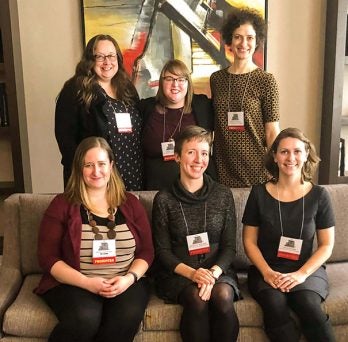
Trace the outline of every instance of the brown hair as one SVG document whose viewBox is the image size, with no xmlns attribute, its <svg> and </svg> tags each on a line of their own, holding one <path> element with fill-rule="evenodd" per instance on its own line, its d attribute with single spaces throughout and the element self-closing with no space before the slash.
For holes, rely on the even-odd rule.
<svg viewBox="0 0 348 342">
<path fill-rule="evenodd" d="M 167 105 L 167 100 L 165 94 L 164 96 L 163 87 L 164 77 L 166 72 L 169 72 L 173 74 L 178 76 L 185 77 L 188 83 L 187 92 L 186 97 L 185 95 L 184 113 L 191 113 L 191 106 L 193 95 L 193 86 L 189 70 L 185 64 L 181 61 L 177 59 L 172 59 L 174 60 L 170 60 L 164 65 L 160 74 L 159 85 L 158 91 L 156 95 L 156 101 L 164 107 Z"/>
<path fill-rule="evenodd" d="M 279 179 L 279 169 L 277 164 L 274 160 L 274 155 L 277 151 L 281 140 L 289 137 L 298 139 L 304 143 L 306 152 L 308 153 L 307 159 L 302 168 L 302 181 L 311 181 L 313 177 L 315 171 L 320 161 L 320 159 L 317 154 L 314 146 L 309 139 L 305 136 L 303 132 L 297 128 L 286 128 L 279 133 L 265 157 L 265 168 L 269 171 L 273 178 L 272 180 L 275 182 Z"/>
<path fill-rule="evenodd" d="M 201 127 L 193 125 L 188 125 L 190 126 L 185 127 L 177 136 L 175 139 L 175 147 L 174 151 L 180 156 L 182 151 L 183 144 L 188 141 L 194 140 L 203 141 L 207 142 L 209 144 L 209 148 L 212 148 L 211 147 L 213 140 L 211 132 Z"/>
<path fill-rule="evenodd" d="M 90 149 L 98 147 L 107 152 L 109 161 L 114 163 L 111 172 L 106 195 L 109 206 L 113 208 L 117 207 L 125 201 L 125 187 L 115 165 L 113 152 L 104 138 L 98 137 L 88 137 L 81 141 L 75 152 L 72 168 L 72 172 L 67 184 L 64 194 L 69 201 L 74 204 L 83 204 L 86 208 L 92 209 L 90 206 L 86 185 L 83 178 L 83 171 L 85 160 L 85 156 Z"/>
<path fill-rule="evenodd" d="M 118 66 L 118 71 L 112 79 L 111 82 L 116 91 L 116 95 L 117 99 L 121 100 L 127 104 L 134 104 L 138 99 L 138 95 L 136 89 L 125 70 L 123 63 L 123 58 L 121 50 L 115 39 L 109 35 L 99 34 L 89 40 L 86 46 L 81 59 L 76 67 L 75 74 L 68 82 L 74 81 L 78 91 L 78 98 L 88 111 L 92 101 L 96 98 L 97 90 L 99 87 L 97 76 L 94 71 L 95 61 L 95 52 L 97 45 L 100 41 L 106 40 L 112 42 L 116 50 Z"/>
</svg>

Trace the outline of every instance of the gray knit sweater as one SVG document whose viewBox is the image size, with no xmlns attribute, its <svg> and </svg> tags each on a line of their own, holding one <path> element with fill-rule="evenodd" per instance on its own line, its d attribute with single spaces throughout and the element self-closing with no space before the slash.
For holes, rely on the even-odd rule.
<svg viewBox="0 0 348 342">
<path fill-rule="evenodd" d="M 233 196 L 230 189 L 214 181 L 209 176 L 204 175 L 204 187 L 195 193 L 190 193 L 184 188 L 178 179 L 169 190 L 160 191 L 155 197 L 153 205 L 153 235 L 158 268 L 155 275 L 157 288 L 159 296 L 170 302 L 177 302 L 177 298 L 180 293 L 191 281 L 185 277 L 175 274 L 174 270 L 179 263 L 184 263 L 196 269 L 200 267 L 209 268 L 214 265 L 218 265 L 223 270 L 223 274 L 218 281 L 229 283 L 234 287 L 237 297 L 239 297 L 239 293 L 236 276 L 232 266 L 235 255 L 236 231 L 236 221 Z M 188 250 L 186 236 L 203 232 L 207 230 L 210 244 L 210 252 L 206 254 L 190 256 Z M 181 211 L 180 202 L 182 207 Z"/>
</svg>

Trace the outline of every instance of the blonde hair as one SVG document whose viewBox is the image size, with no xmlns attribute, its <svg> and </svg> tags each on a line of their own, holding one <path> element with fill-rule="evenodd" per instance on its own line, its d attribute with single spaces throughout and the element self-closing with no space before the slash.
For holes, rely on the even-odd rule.
<svg viewBox="0 0 348 342">
<path fill-rule="evenodd" d="M 124 202 L 126 198 L 125 191 L 125 187 L 123 182 L 115 165 L 113 152 L 104 138 L 98 137 L 88 137 L 81 141 L 76 150 L 72 166 L 72 172 L 65 189 L 64 193 L 69 202 L 76 204 L 82 204 L 87 208 L 92 209 L 89 199 L 86 185 L 83 178 L 83 171 L 85 160 L 85 156 L 90 149 L 98 147 L 105 151 L 107 153 L 109 161 L 113 163 L 106 192 L 106 197 L 108 204 L 111 208 L 116 208 Z"/>
</svg>

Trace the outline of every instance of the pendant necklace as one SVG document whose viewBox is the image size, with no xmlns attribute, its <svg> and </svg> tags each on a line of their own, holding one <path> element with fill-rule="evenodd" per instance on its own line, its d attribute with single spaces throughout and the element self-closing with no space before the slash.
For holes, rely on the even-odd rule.
<svg viewBox="0 0 348 342">
<path fill-rule="evenodd" d="M 116 237 L 116 233 L 115 229 L 116 225 L 115 220 L 116 208 L 112 209 L 113 208 L 108 208 L 108 214 L 109 212 L 108 218 L 107 216 L 108 221 L 106 225 L 109 230 L 108 229 L 107 235 L 108 239 L 115 239 Z M 103 240 L 103 237 L 97 225 L 97 223 L 93 216 L 93 214 L 86 208 L 85 208 L 87 215 L 89 225 L 92 227 L 92 231 L 95 235 L 94 239 L 97 240 Z"/>
</svg>

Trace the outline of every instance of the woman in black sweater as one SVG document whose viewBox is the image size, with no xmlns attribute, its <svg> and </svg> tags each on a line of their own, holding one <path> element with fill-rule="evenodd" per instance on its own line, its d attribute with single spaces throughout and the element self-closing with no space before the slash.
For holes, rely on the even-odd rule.
<svg viewBox="0 0 348 342">
<path fill-rule="evenodd" d="M 189 126 L 177 136 L 175 147 L 175 159 L 180 169 L 180 176 L 169 190 L 162 190 L 155 197 L 153 207 L 153 232 L 156 255 L 159 268 L 156 273 L 156 283 L 159 296 L 169 302 L 180 303 L 183 307 L 183 312 L 180 329 L 183 341 L 229 341 L 236 341 L 239 329 L 239 323 L 233 305 L 233 301 L 239 298 L 239 293 L 236 275 L 232 266 L 235 255 L 236 225 L 234 202 L 230 189 L 212 180 L 209 176 L 204 174 L 208 164 L 211 141 L 211 134 L 201 127 Z"/>
</svg>

